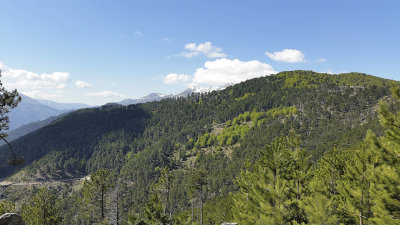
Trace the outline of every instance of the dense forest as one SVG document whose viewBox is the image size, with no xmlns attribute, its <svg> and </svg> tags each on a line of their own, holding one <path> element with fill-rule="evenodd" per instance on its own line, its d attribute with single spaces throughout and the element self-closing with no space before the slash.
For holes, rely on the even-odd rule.
<svg viewBox="0 0 400 225">
<path fill-rule="evenodd" d="M 16 154 L 24 157 L 25 167 L 6 166 L 10 156 L 6 146 L 0 147 L 0 177 L 13 181 L 63 181 L 87 177 L 75 183 L 61 182 L 57 185 L 5 186 L 1 191 L 0 214 L 7 211 L 19 211 L 28 224 L 217 224 L 233 221 L 243 224 L 400 224 L 400 175 L 398 158 L 400 146 L 400 114 L 395 114 L 399 107 L 400 95 L 397 82 L 359 73 L 333 75 L 304 71 L 290 71 L 250 80 L 207 94 L 194 93 L 190 96 L 125 106 L 113 105 L 80 110 L 64 115 L 42 128 L 11 142 Z"/>
</svg>

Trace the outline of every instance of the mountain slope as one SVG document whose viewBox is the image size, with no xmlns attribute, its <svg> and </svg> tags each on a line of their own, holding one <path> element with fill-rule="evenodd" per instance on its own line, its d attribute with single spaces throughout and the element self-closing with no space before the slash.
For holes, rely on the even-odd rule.
<svg viewBox="0 0 400 225">
<path fill-rule="evenodd" d="M 125 99 L 119 102 L 118 103 L 118 104 L 125 105 L 136 104 L 140 103 L 144 103 L 154 101 L 158 101 L 162 99 L 167 98 L 166 95 L 159 93 L 150 93 L 150 94 L 141 98 L 137 99 Z"/>
<path fill-rule="evenodd" d="M 81 104 L 68 103 L 66 104 L 62 103 L 58 103 L 46 100 L 39 100 L 31 98 L 25 95 L 21 94 L 22 99 L 18 106 L 10 111 L 8 115 L 10 120 L 9 126 L 11 130 L 15 129 L 19 127 L 30 123 L 44 120 L 52 116 L 56 116 L 69 111 L 87 107 L 87 105 Z"/>
<path fill-rule="evenodd" d="M 151 102 L 128 107 L 122 106 L 113 106 L 80 110 L 54 122 L 51 126 L 46 127 L 15 142 L 15 150 L 25 155 L 27 162 L 37 159 L 55 149 L 64 151 L 72 146 L 81 147 L 85 146 L 92 148 L 104 133 L 120 130 L 136 129 L 127 127 L 125 123 L 135 123 L 144 119 L 134 114 L 141 110 L 140 114 L 150 118 L 143 126 L 147 126 L 147 130 L 139 129 L 142 135 L 147 136 L 149 131 L 151 138 L 160 138 L 168 131 L 173 136 L 179 137 L 179 142 L 185 144 L 187 138 L 183 138 L 181 129 L 187 126 L 186 136 L 193 138 L 197 138 L 195 134 L 201 134 L 214 124 L 223 123 L 244 112 L 250 110 L 265 111 L 274 107 L 295 105 L 301 111 L 305 120 L 299 128 L 300 133 L 314 133 L 304 128 L 320 127 L 321 122 L 313 122 L 319 120 L 330 122 L 333 116 L 342 117 L 347 114 L 348 122 L 354 122 L 356 118 L 365 123 L 373 113 L 362 109 L 368 106 L 371 111 L 381 97 L 388 95 L 388 87 L 394 82 L 362 74 L 344 74 L 337 76 L 316 73 L 308 71 L 283 72 L 275 76 L 253 79 L 228 88 L 222 91 L 205 94 L 195 94 L 188 98 L 166 99 L 160 102 Z M 155 125 L 160 126 L 164 124 L 162 130 L 150 131 Z M 31 104 L 32 99 L 26 98 L 25 104 Z M 43 154 L 32 154 L 40 149 Z M 82 145 L 81 140 L 92 143 Z M 362 87 L 358 87 L 359 83 L 366 81 Z M 22 107 L 18 110 L 27 110 L 21 102 Z M 254 93 L 244 99 L 247 93 Z M 37 155 L 31 158 L 27 155 Z M 342 119 L 337 122 L 345 123 Z M 87 136 L 94 137 L 93 141 Z M 358 95 L 372 95 L 367 97 Z"/>
<path fill-rule="evenodd" d="M 80 177 L 101 168 L 115 169 L 117 176 L 126 183 L 128 208 L 139 210 L 147 200 L 146 198 L 150 186 L 159 176 L 156 167 L 167 167 L 174 171 L 176 186 L 170 191 L 176 201 L 174 205 L 176 211 L 188 207 L 188 198 L 187 188 L 183 186 L 190 178 L 190 171 L 194 168 L 208 171 L 206 178 L 209 185 L 206 196 L 220 196 L 236 189 L 233 181 L 247 162 L 254 162 L 260 155 L 265 145 L 269 143 L 276 137 L 293 131 L 301 137 L 302 145 L 315 161 L 331 148 L 347 148 L 360 142 L 369 128 L 378 133 L 382 131 L 376 118 L 376 107 L 380 98 L 390 102 L 389 86 L 400 83 L 358 73 L 335 75 L 322 74 L 309 71 L 290 71 L 246 81 L 219 91 L 206 94 L 194 93 L 186 98 L 169 99 L 128 106 L 114 105 L 97 108 L 80 110 L 71 113 L 38 130 L 11 142 L 18 155 L 23 155 L 28 165 L 24 170 L 26 179 L 57 179 L 65 177 Z M 5 145 L 0 150 L 0 164 L 5 164 L 9 155 Z M 3 167 L 0 172 L 1 177 L 13 174 L 12 168 Z"/>
<path fill-rule="evenodd" d="M 91 107 L 90 105 L 79 103 L 60 103 L 48 100 L 42 99 L 35 100 L 42 104 L 58 110 L 74 110 L 83 108 L 87 108 Z"/>
<path fill-rule="evenodd" d="M 8 132 L 7 133 L 8 135 L 6 139 L 10 142 L 19 138 L 38 129 L 48 125 L 49 124 L 57 119 L 57 118 L 62 115 L 52 116 L 44 120 L 39 121 L 26 124 L 19 127 Z"/>
<path fill-rule="evenodd" d="M 51 116 L 57 115 L 66 112 L 65 110 L 59 110 L 42 104 L 36 100 L 29 97 L 21 94 L 22 100 L 17 107 L 10 111 L 8 115 L 10 120 L 10 130 L 12 130 L 26 124 L 37 121 L 43 120 Z"/>
</svg>

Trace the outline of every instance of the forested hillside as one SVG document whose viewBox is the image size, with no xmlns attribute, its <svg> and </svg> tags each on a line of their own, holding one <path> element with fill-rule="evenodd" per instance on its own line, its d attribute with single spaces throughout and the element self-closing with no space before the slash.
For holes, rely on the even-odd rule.
<svg viewBox="0 0 400 225">
<path fill-rule="evenodd" d="M 272 215 L 281 215 L 273 224 L 300 223 L 311 223 L 310 209 L 306 208 L 319 204 L 312 196 L 321 194 L 321 201 L 338 201 L 340 211 L 330 212 L 332 222 L 354 223 L 357 217 L 345 214 L 353 209 L 350 203 L 345 205 L 325 193 L 315 192 L 312 188 L 319 189 L 312 181 L 314 175 L 310 171 L 330 155 L 337 156 L 341 162 L 352 159 L 348 155 L 365 145 L 363 141 L 369 129 L 378 136 L 383 136 L 385 128 L 380 125 L 378 118 L 378 101 L 388 104 L 387 114 L 397 109 L 398 104 L 391 95 L 390 88 L 398 82 L 358 73 L 349 73 L 337 75 L 322 74 L 309 71 L 290 71 L 246 81 L 219 91 L 203 94 L 193 94 L 187 98 L 167 99 L 156 102 L 124 106 L 113 105 L 97 108 L 79 110 L 59 118 L 49 125 L 16 140 L 11 143 L 17 155 L 23 156 L 27 165 L 23 168 L 1 167 L 0 176 L 4 178 L 23 180 L 52 180 L 82 177 L 92 173 L 91 181 L 85 181 L 82 188 L 68 186 L 58 187 L 57 211 L 65 217 L 56 219 L 65 224 L 92 224 L 104 220 L 114 223 L 159 223 L 190 224 L 193 219 L 208 224 L 219 224 L 225 221 L 240 220 L 244 224 L 266 224 L 271 218 L 249 218 L 239 212 L 246 212 L 251 216 L 269 209 Z M 258 177 L 261 171 L 276 171 L 276 168 L 285 168 L 277 185 L 288 192 L 285 199 L 276 192 L 271 201 L 282 199 L 281 206 L 290 210 L 285 212 L 282 208 L 267 206 L 273 203 L 255 203 L 254 207 L 244 204 L 246 197 L 254 194 L 255 199 L 266 192 L 249 188 L 256 182 L 267 181 L 272 178 Z M 4 145 L 0 150 L 0 164 L 5 165 L 10 155 Z M 22 199 L 5 189 L 6 197 L 15 201 Z M 100 196 L 96 184 L 102 184 L 104 196 Z M 297 189 L 289 189 L 291 182 L 297 182 Z M 337 192 L 345 189 L 348 184 L 342 183 Z M 334 165 L 342 167 L 341 174 L 345 169 L 346 163 Z M 29 194 L 37 194 L 37 189 L 29 189 Z M 275 154 L 276 149 L 283 149 L 280 155 Z M 300 196 L 308 196 L 310 200 L 303 200 Z M 100 204 L 96 199 L 108 199 Z M 71 204 L 77 207 L 66 207 Z"/>
</svg>

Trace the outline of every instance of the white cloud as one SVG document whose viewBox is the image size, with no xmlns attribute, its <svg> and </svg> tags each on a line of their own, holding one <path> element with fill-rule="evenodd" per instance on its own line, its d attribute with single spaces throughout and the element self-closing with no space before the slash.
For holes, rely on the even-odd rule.
<svg viewBox="0 0 400 225">
<path fill-rule="evenodd" d="M 265 52 L 266 55 L 270 58 L 275 61 L 278 61 L 292 63 L 306 62 L 304 54 L 300 51 L 295 49 L 285 49 L 279 52 L 269 53 L 271 52 Z"/>
<path fill-rule="evenodd" d="M 325 58 L 321 58 L 317 59 L 317 61 L 318 62 L 322 63 L 327 61 L 327 59 Z"/>
<path fill-rule="evenodd" d="M 213 46 L 211 42 L 204 42 L 206 43 L 195 44 L 197 43 L 192 43 L 186 44 L 184 48 L 189 51 L 180 53 L 179 55 L 185 57 L 190 58 L 196 56 L 200 54 L 203 54 L 210 58 L 217 58 L 226 57 L 226 54 L 223 53 L 221 48 L 220 48 Z"/>
<path fill-rule="evenodd" d="M 137 32 L 136 30 L 134 34 L 137 36 L 143 36 L 144 35 L 141 31 L 137 30 Z"/>
<path fill-rule="evenodd" d="M 66 84 L 60 84 L 55 88 L 58 89 L 64 89 L 66 86 Z"/>
<path fill-rule="evenodd" d="M 268 64 L 263 63 L 256 60 L 246 61 L 241 61 L 237 59 L 232 60 L 224 58 L 205 62 L 204 67 L 197 69 L 193 76 L 192 82 L 189 86 L 210 85 L 217 85 L 217 86 L 234 83 L 238 83 L 249 79 L 258 77 L 278 73 Z"/>
<path fill-rule="evenodd" d="M 40 74 L 24 70 L 18 69 L 14 69 L 6 67 L 1 69 L 4 71 L 3 74 L 4 79 L 10 81 L 8 82 L 15 84 L 19 88 L 57 88 L 61 84 L 69 80 L 71 74 L 64 72 L 56 72 L 49 74 L 44 73 Z"/>
<path fill-rule="evenodd" d="M 79 88 L 85 88 L 92 87 L 92 84 L 89 83 L 84 81 L 79 80 L 75 82 L 75 86 Z"/>
<path fill-rule="evenodd" d="M 65 89 L 67 87 L 67 83 L 70 79 L 70 74 L 67 72 L 39 73 L 37 73 L 21 69 L 17 69 L 11 68 L 5 65 L 0 63 L 0 68 L 2 71 L 2 79 L 4 86 L 8 89 L 16 89 L 20 92 L 34 98 L 46 98 L 53 99 L 60 96 L 62 93 L 62 89 Z"/>
<path fill-rule="evenodd" d="M 170 73 L 171 74 L 167 74 L 163 79 L 163 82 L 166 84 L 172 84 L 180 82 L 185 82 L 190 80 L 191 78 L 191 76 L 186 74 L 182 74 Z"/>
<path fill-rule="evenodd" d="M 104 97 L 108 98 L 115 97 L 123 97 L 124 95 L 120 93 L 111 91 L 103 91 L 99 92 L 91 92 L 85 93 L 89 96 L 94 97 Z"/>
</svg>

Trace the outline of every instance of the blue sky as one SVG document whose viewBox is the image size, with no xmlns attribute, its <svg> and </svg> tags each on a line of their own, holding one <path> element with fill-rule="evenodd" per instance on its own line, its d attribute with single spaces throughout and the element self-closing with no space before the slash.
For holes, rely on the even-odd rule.
<svg viewBox="0 0 400 225">
<path fill-rule="evenodd" d="M 3 82 L 8 89 L 17 88 L 21 92 L 36 98 L 44 98 L 61 102 L 78 102 L 97 105 L 129 98 L 138 98 L 153 92 L 169 93 L 178 92 L 192 86 L 218 86 L 224 83 L 235 83 L 250 78 L 286 70 L 302 69 L 333 73 L 350 72 L 361 72 L 400 81 L 400 1 L 351 1 L 347 0 L 323 1 L 250 1 L 221 0 L 217 1 L 108 1 L 40 0 L 34 1 L 0 0 L 0 66 L 3 71 Z"/>
</svg>

